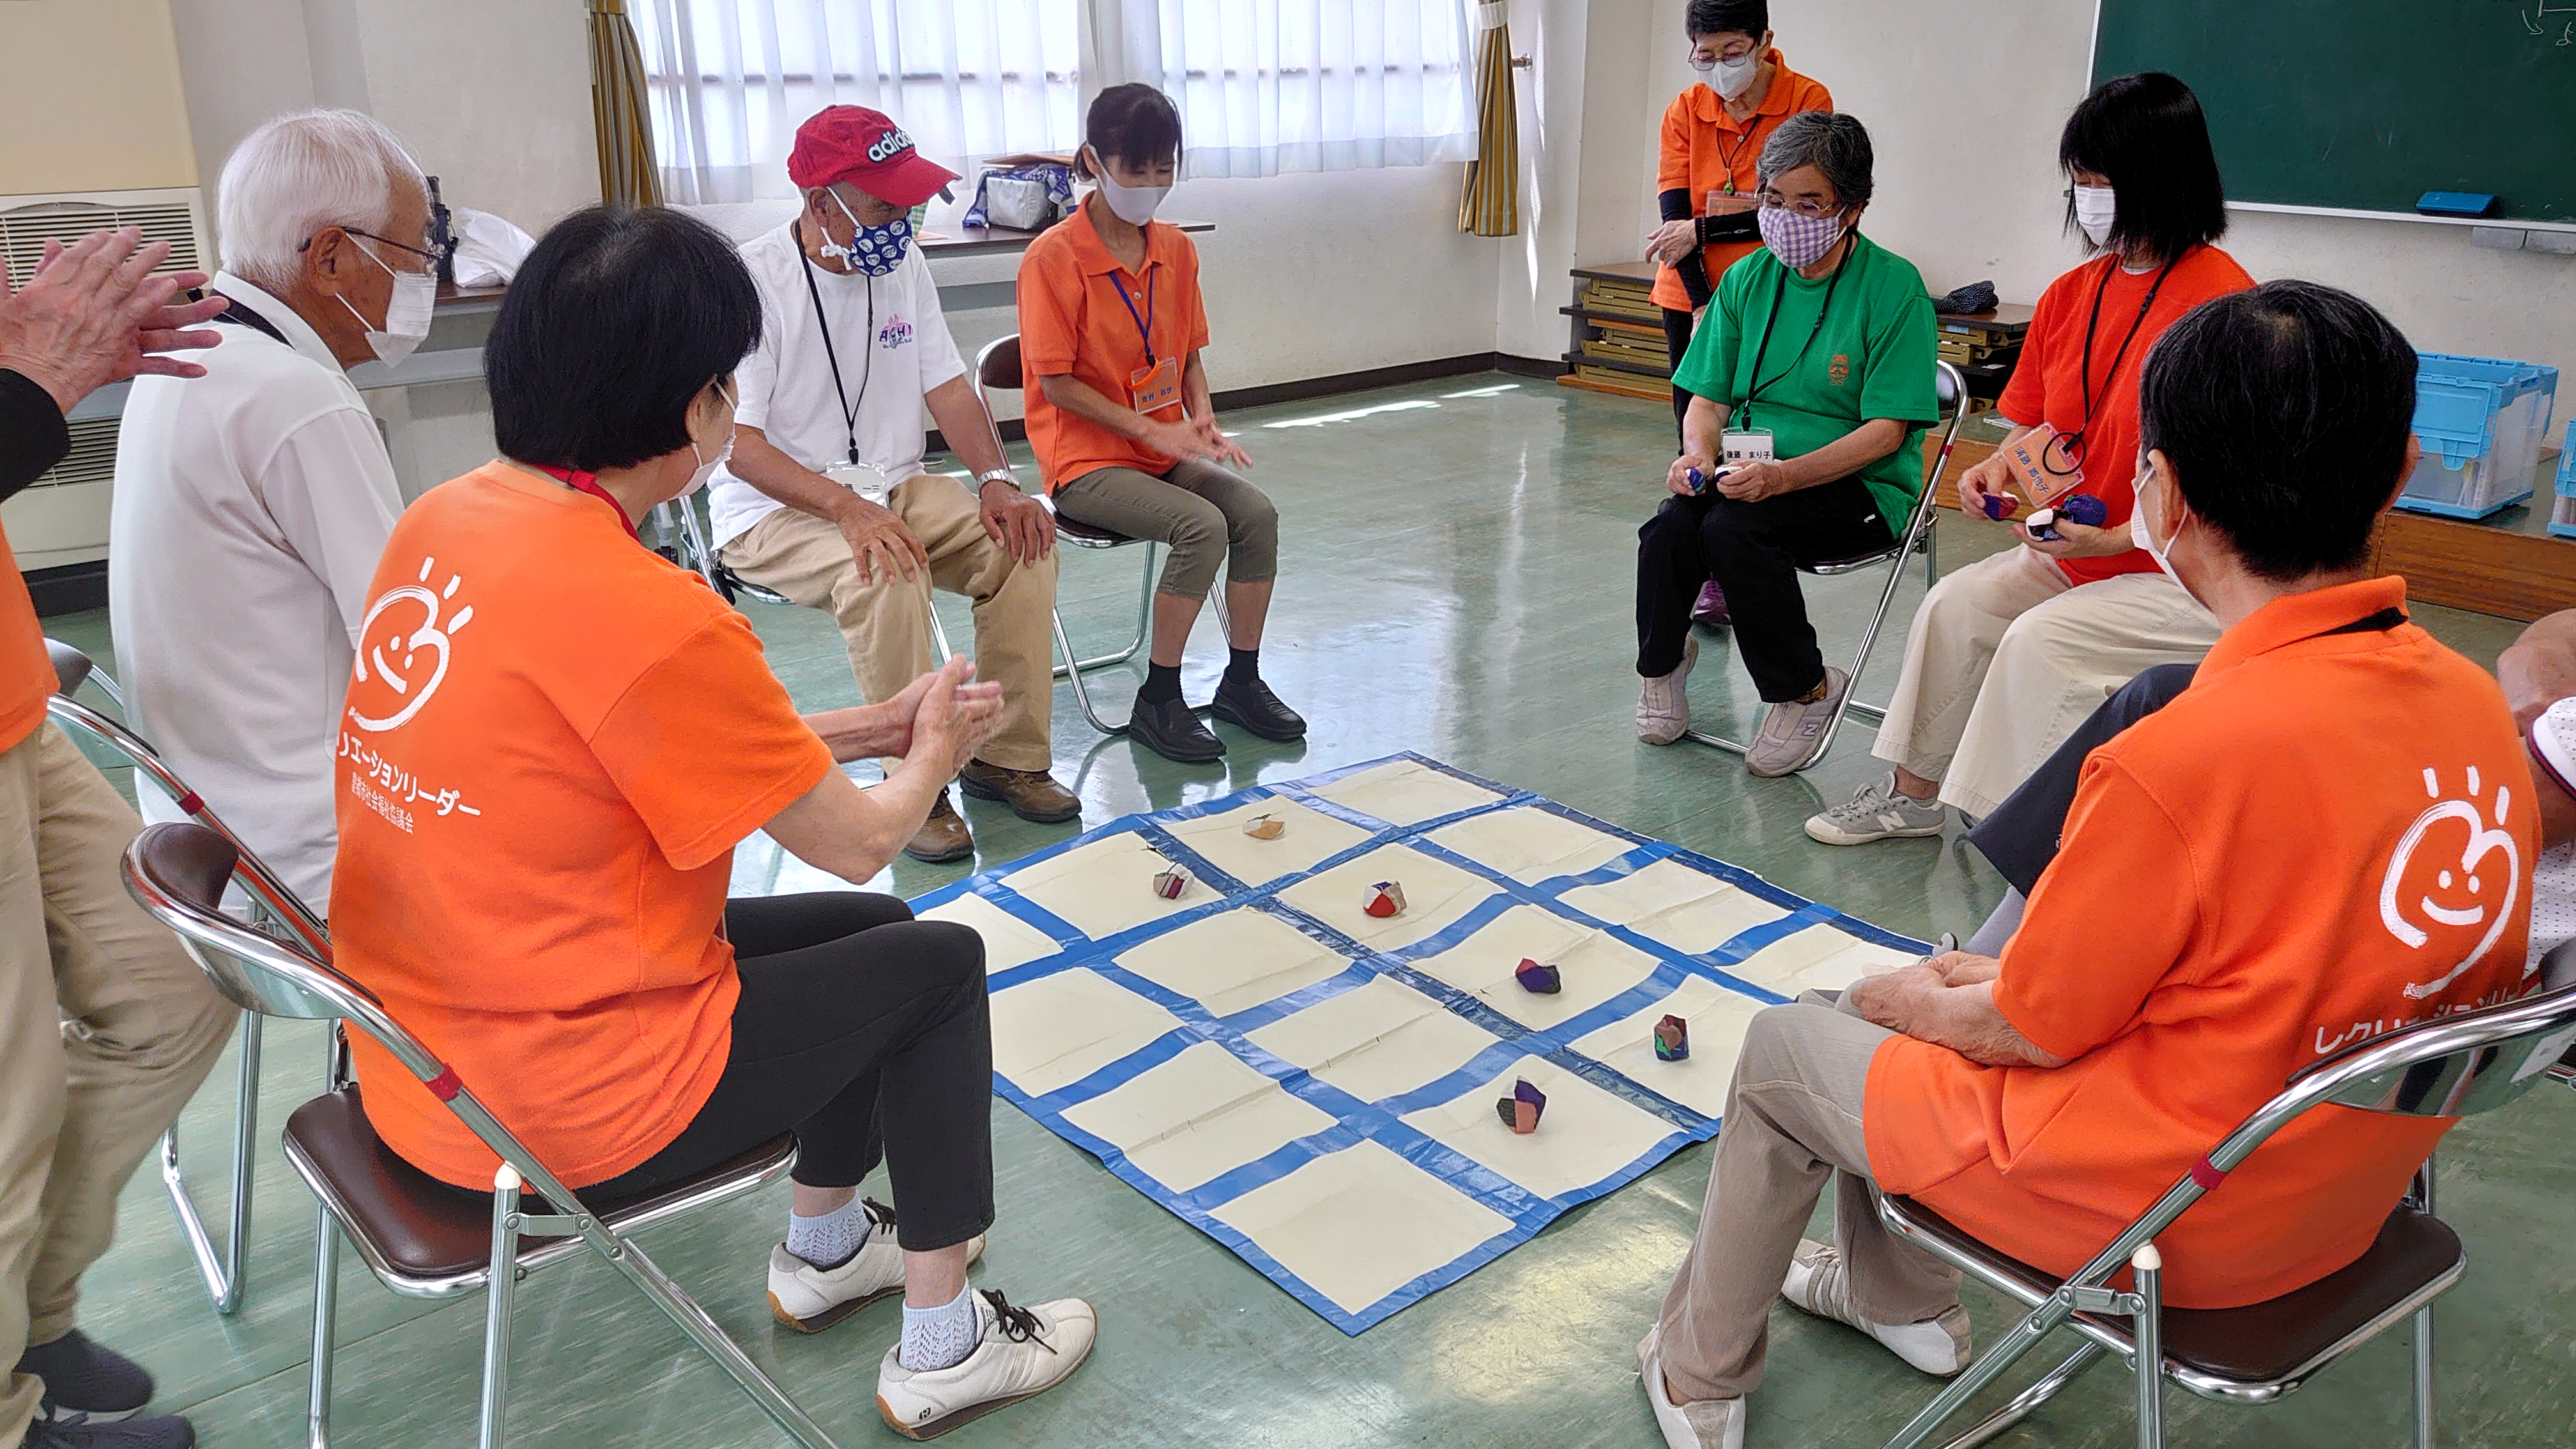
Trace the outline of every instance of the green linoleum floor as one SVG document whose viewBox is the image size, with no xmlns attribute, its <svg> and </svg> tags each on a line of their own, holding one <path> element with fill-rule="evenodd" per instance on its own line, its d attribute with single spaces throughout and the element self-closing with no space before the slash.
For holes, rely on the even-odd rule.
<svg viewBox="0 0 2576 1449">
<path fill-rule="evenodd" d="M 1996 876 L 1955 835 L 1838 852 L 1808 842 L 1800 821 L 1877 773 L 1859 729 L 1808 777 L 1757 782 L 1731 757 L 1691 745 L 1655 750 L 1633 740 L 1630 608 L 1634 527 L 1655 506 L 1671 421 L 1663 407 L 1482 375 L 1231 415 L 1283 517 L 1283 569 L 1264 672 L 1313 725 L 1303 745 L 1269 746 L 1225 728 L 1226 763 L 1183 768 L 1093 733 L 1057 688 L 1058 775 L 1082 794 L 1091 823 L 1410 749 L 1759 872 L 1790 889 L 1915 936 L 1971 928 L 2001 892 Z M 1080 1293 L 1102 1310 L 1100 1349 L 1066 1388 L 951 1434 L 953 1445 L 1650 1446 L 1659 1443 L 1636 1383 L 1632 1344 L 1651 1320 L 1696 1219 L 1708 1152 L 1697 1148 L 1359 1338 L 1346 1338 L 1233 1257 L 1004 1104 L 995 1104 L 1000 1219 L 980 1280 L 1027 1298 Z M 129 1188 L 117 1246 L 87 1279 L 84 1327 L 144 1359 L 214 1449 L 301 1442 L 314 1206 L 275 1146 L 275 1127 L 318 1081 L 319 1034 L 273 1025 L 265 1060 L 258 1202 L 247 1305 L 233 1321 L 211 1316 L 152 1173 Z M 2576 1235 L 2576 1099 L 2552 1090 L 2456 1132 L 2446 1150 L 2442 1208 L 2470 1246 L 2470 1269 L 2442 1308 L 2445 1436 L 2452 1445 L 2559 1446 L 2576 1440 L 2576 1284 L 2552 1251 Z M 579 1260 L 538 1274 L 521 1289 L 513 1443 L 765 1446 L 787 1442 L 611 1270 Z M 844 1444 L 897 1443 L 872 1409 L 874 1372 L 900 1321 L 890 1301 L 810 1339 L 773 1328 L 761 1292 L 761 1265 L 786 1211 L 784 1187 L 647 1235 L 647 1249 Z M 343 1266 L 336 1436 L 348 1448 L 463 1442 L 472 1435 L 482 1298 L 438 1306 L 392 1298 L 352 1261 Z M 1759 1446 L 1878 1444 L 1935 1386 L 1860 1337 L 1780 1308 L 1750 1441 Z M 2407 1346 L 2398 1334 L 2269 1410 L 2228 1408 L 2167 1396 L 2174 1443 L 2333 1447 L 2403 1440 Z M 819 613 L 753 606 L 775 667 L 808 709 L 856 702 L 839 636 Z M 1068 624 L 1086 653 L 1118 646 L 1133 623 L 1139 561 L 1130 549 L 1068 558 L 1061 591 Z M 2006 1444 L 2107 1446 L 2134 1442 L 2125 1382 L 2098 1368 Z M 966 801 L 982 854 L 974 866 L 897 865 L 879 887 L 910 896 L 1071 834 Z M 225 1160 L 233 1068 L 228 1058 L 190 1109 L 182 1133 L 210 1204 Z M 1706 651 L 1691 697 L 1701 720 L 1740 726 L 1755 696 L 1721 644 Z M 1829 655 L 1857 640 L 1874 581 L 1808 582 Z M 742 891 L 821 888 L 814 873 L 755 839 L 736 860 Z M 2517 624 L 2422 607 L 2429 628 L 2489 664 Z M 1861 693 L 1882 700 L 1893 680 L 1918 568 Z M 2002 535 L 1947 518 L 1941 549 L 1952 566 L 1990 550 Z M 1223 651 L 1204 623 L 1186 676 L 1194 700 L 1210 690 Z M 56 634 L 105 655 L 108 621 L 94 613 L 47 621 Z M 1122 718 L 1139 673 L 1115 668 L 1095 675 L 1104 712 Z M 2007 1322 L 1992 1299 L 1970 1295 L 1981 1333 Z M 965 608 L 943 603 L 952 638 L 970 637 Z"/>
</svg>

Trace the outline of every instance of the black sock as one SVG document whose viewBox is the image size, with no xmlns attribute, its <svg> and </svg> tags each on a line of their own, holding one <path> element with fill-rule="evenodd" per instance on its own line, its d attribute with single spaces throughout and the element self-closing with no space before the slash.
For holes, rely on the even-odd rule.
<svg viewBox="0 0 2576 1449">
<path fill-rule="evenodd" d="M 1251 649 L 1229 648 L 1230 659 L 1225 672 L 1227 678 L 1238 683 L 1249 683 L 1258 679 L 1259 650 L 1257 646 Z"/>
<path fill-rule="evenodd" d="M 1177 700 L 1182 697 L 1180 668 L 1176 665 L 1169 666 L 1149 663 L 1146 682 L 1140 687 L 1137 698 L 1141 701 L 1159 703 Z"/>
</svg>

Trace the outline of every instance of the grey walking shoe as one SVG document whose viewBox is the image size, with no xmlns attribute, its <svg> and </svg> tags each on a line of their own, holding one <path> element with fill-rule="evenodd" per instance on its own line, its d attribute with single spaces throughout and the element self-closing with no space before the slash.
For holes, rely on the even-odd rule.
<svg viewBox="0 0 2576 1449">
<path fill-rule="evenodd" d="M 1836 846 L 1851 846 L 1889 838 L 1939 836 L 1944 830 L 1946 811 L 1938 799 L 1916 799 L 1896 790 L 1896 776 L 1892 771 L 1882 779 L 1862 787 L 1850 800 L 1813 815 L 1805 823 L 1805 830 L 1815 841 Z"/>
<path fill-rule="evenodd" d="M 1679 739 L 1689 728 L 1689 712 L 1686 692 L 1687 680 L 1699 656 L 1696 638 L 1686 640 L 1682 661 L 1676 669 L 1663 676 L 1642 678 L 1635 719 L 1639 740 L 1654 745 L 1668 745 Z"/>
<path fill-rule="evenodd" d="M 1745 759 L 1750 773 L 1762 778 L 1785 776 L 1807 767 L 1820 755 L 1825 744 L 1825 733 L 1850 686 L 1846 672 L 1827 666 L 1824 695 L 1812 703 L 1789 702 L 1769 705 Z"/>
<path fill-rule="evenodd" d="M 1801 1239 L 1782 1287 L 1782 1296 L 1807 1313 L 1847 1324 L 1867 1334 L 1920 1372 L 1945 1377 L 1959 1373 L 1973 1356 L 1970 1324 L 1964 1307 L 1955 1302 L 1931 1319 L 1903 1325 L 1881 1325 L 1864 1320 L 1852 1302 L 1849 1272 L 1833 1246 Z"/>
</svg>

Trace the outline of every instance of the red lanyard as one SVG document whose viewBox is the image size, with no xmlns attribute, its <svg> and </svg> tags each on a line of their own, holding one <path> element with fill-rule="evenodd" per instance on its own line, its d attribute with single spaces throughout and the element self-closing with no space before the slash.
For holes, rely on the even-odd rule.
<svg viewBox="0 0 2576 1449">
<path fill-rule="evenodd" d="M 554 478 L 576 491 L 598 498 L 608 503 L 616 513 L 623 528 L 633 538 L 640 542 L 640 533 L 620 502 L 597 483 L 595 474 L 552 465 L 531 465 L 537 471 Z"/>
</svg>

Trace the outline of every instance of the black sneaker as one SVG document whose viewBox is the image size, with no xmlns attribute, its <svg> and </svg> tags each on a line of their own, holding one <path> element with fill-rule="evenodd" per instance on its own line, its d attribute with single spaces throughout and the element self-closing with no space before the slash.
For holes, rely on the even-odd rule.
<svg viewBox="0 0 2576 1449">
<path fill-rule="evenodd" d="M 48 1343 L 26 1348 L 14 1371 L 39 1377 L 46 1386 L 39 1413 L 54 1419 L 85 1415 L 92 1423 L 120 1420 L 135 1414 L 150 1401 L 155 1387 L 149 1374 L 135 1362 L 93 1341 L 77 1328 Z"/>
<path fill-rule="evenodd" d="M 195 1443 L 192 1423 L 183 1416 L 170 1415 L 110 1421 L 74 1414 L 53 1419 L 38 1418 L 31 1423 L 21 1449 L 190 1449 Z"/>
<path fill-rule="evenodd" d="M 1221 759 L 1225 752 L 1223 744 L 1197 717 L 1184 700 L 1148 701 L 1140 697 L 1136 702 L 1128 729 L 1130 738 L 1170 760 L 1187 764 L 1209 763 Z"/>
<path fill-rule="evenodd" d="M 1213 701 L 1212 712 L 1217 719 L 1234 725 L 1265 740 L 1284 743 L 1303 739 L 1307 721 L 1279 700 L 1263 680 L 1257 676 L 1240 682 L 1231 674 L 1222 675 Z"/>
</svg>

